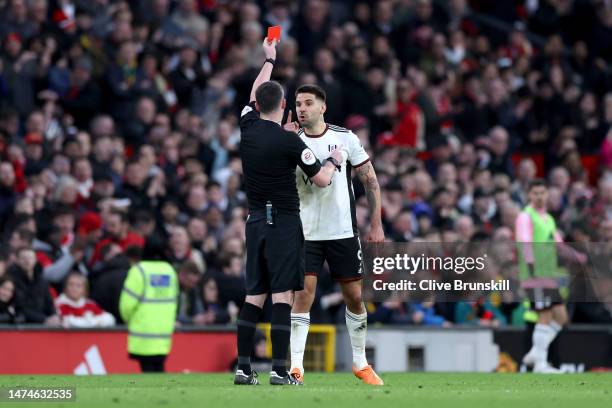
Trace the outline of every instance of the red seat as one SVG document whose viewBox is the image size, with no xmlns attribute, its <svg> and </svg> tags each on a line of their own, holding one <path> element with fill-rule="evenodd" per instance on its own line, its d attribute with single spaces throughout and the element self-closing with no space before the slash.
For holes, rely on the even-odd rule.
<svg viewBox="0 0 612 408">
<path fill-rule="evenodd" d="M 581 155 L 581 161 L 584 168 L 587 173 L 589 184 L 596 185 L 600 174 L 600 155 Z"/>
</svg>

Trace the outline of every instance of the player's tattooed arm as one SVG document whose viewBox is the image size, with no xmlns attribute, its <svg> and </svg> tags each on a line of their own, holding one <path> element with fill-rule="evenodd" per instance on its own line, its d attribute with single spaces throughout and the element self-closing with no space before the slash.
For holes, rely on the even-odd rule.
<svg viewBox="0 0 612 408">
<path fill-rule="evenodd" d="M 370 230 L 366 238 L 367 241 L 374 242 L 384 242 L 384 232 L 382 227 L 381 214 L 381 195 L 380 188 L 374 168 L 371 162 L 368 162 L 356 168 L 357 175 L 364 187 L 366 192 L 366 196 L 370 209 Z"/>
</svg>

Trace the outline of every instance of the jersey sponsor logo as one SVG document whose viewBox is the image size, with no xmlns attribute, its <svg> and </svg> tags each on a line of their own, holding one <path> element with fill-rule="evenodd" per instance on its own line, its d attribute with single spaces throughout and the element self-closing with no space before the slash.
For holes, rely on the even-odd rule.
<svg viewBox="0 0 612 408">
<path fill-rule="evenodd" d="M 301 155 L 301 159 L 303 163 L 307 165 L 311 165 L 315 163 L 316 159 L 316 158 L 312 150 L 308 148 L 307 148 L 302 151 Z"/>
<path fill-rule="evenodd" d="M 250 106 L 246 105 L 248 106 L 245 106 L 241 112 L 241 117 L 245 115 L 253 110 Z"/>
<path fill-rule="evenodd" d="M 153 287 L 169 287 L 170 285 L 170 275 L 153 274 L 151 275 L 150 276 L 150 285 Z"/>
</svg>

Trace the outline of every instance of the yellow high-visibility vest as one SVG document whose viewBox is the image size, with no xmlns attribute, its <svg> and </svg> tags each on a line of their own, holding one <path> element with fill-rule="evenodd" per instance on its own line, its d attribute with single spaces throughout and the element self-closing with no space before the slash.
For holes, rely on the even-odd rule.
<svg viewBox="0 0 612 408">
<path fill-rule="evenodd" d="M 128 326 L 128 352 L 137 355 L 166 355 L 170 352 L 177 310 L 178 292 L 178 286 L 177 275 L 174 269 L 169 263 L 162 261 L 143 261 L 131 267 L 126 278 L 120 298 L 119 309 L 121 316 Z"/>
</svg>

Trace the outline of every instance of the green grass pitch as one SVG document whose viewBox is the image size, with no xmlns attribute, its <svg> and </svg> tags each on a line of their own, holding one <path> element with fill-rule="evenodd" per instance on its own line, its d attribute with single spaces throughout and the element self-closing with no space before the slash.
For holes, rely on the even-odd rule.
<svg viewBox="0 0 612 408">
<path fill-rule="evenodd" d="M 306 406 L 319 407 L 345 407 L 356 408 L 363 405 L 381 407 L 433 407 L 474 408 L 486 406 L 494 408 L 548 407 L 561 408 L 566 407 L 577 408 L 612 407 L 612 374 L 535 375 L 531 374 L 394 373 L 381 375 L 386 383 L 382 388 L 363 385 L 350 374 L 306 374 L 306 385 L 302 387 L 274 387 L 267 384 L 267 374 L 260 374 L 260 386 L 233 386 L 231 373 L 219 374 L 116 375 L 79 377 L 75 376 L 0 376 L 0 387 L 28 386 L 33 387 L 76 387 L 77 402 L 58 403 L 24 402 L 14 403 L 0 402 L 0 407 L 102 407 L 106 408 L 121 407 L 137 408 L 144 407 L 218 407 L 229 408 L 238 407 L 251 408 L 284 406 L 289 408 Z"/>
</svg>

